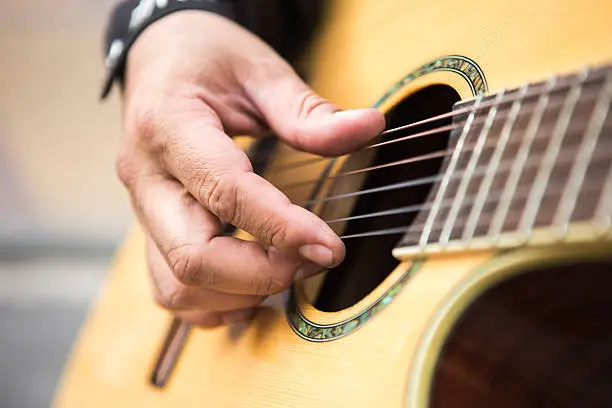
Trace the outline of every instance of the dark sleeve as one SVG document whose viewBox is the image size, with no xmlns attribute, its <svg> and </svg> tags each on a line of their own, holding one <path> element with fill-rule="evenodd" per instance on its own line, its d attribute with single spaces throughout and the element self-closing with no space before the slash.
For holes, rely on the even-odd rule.
<svg viewBox="0 0 612 408">
<path fill-rule="evenodd" d="M 114 82 L 122 84 L 126 60 L 130 47 L 146 27 L 167 15 L 180 10 L 196 9 L 213 12 L 235 21 L 259 36 L 291 63 L 294 63 L 305 47 L 320 17 L 323 0 L 139 0 L 126 0 L 117 5 L 113 11 L 106 33 L 106 59 L 107 75 L 102 94 L 103 98 L 107 96 Z"/>
</svg>

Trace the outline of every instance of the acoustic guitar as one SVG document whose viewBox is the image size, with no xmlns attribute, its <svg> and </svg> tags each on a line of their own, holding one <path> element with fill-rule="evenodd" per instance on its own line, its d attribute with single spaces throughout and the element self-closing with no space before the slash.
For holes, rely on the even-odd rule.
<svg viewBox="0 0 612 408">
<path fill-rule="evenodd" d="M 310 52 L 311 82 L 318 92 L 346 108 L 376 105 L 387 117 L 387 130 L 368 146 L 345 157 L 325 159 L 294 151 L 271 138 L 252 142 L 250 153 L 263 175 L 295 202 L 311 210 L 332 226 L 348 247 L 343 265 L 318 277 L 296 282 L 288 292 L 267 299 L 252 322 L 210 330 L 190 329 L 155 305 L 147 280 L 143 236 L 136 226 L 118 255 L 104 289 L 81 332 L 55 400 L 56 407 L 452 407 L 612 407 L 612 66 L 612 3 L 606 0 L 430 1 L 346 0 L 330 2 L 324 22 Z M 249 239 L 245 232 L 235 231 L 236 236 Z"/>
</svg>

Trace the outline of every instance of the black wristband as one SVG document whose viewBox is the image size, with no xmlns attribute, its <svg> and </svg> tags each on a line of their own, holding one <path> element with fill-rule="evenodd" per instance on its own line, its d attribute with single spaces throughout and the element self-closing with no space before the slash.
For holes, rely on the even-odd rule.
<svg viewBox="0 0 612 408">
<path fill-rule="evenodd" d="M 104 84 L 101 97 L 106 98 L 116 80 L 123 84 L 125 65 L 128 51 L 138 37 L 149 25 L 163 17 L 177 11 L 186 10 L 201 10 L 213 12 L 231 19 L 235 20 L 236 9 L 238 0 L 142 0 L 138 2 L 131 0 L 120 4 L 115 11 L 107 35 L 107 43 L 105 63 L 107 70 L 107 75 Z"/>
</svg>

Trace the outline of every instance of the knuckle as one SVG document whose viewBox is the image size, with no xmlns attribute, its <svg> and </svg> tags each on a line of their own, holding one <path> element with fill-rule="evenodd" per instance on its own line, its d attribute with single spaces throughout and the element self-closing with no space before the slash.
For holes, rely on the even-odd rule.
<svg viewBox="0 0 612 408">
<path fill-rule="evenodd" d="M 149 106 L 135 110 L 132 116 L 131 115 L 132 120 L 128 129 L 132 133 L 139 139 L 150 140 L 156 132 L 156 124 L 160 117 L 160 113 L 158 108 Z"/>
<path fill-rule="evenodd" d="M 320 96 L 312 91 L 308 91 L 300 99 L 298 114 L 298 119 L 304 119 L 308 117 L 314 110 L 329 103 L 326 99 Z"/>
<path fill-rule="evenodd" d="M 200 182 L 198 188 L 199 197 L 203 200 L 204 205 L 212 212 L 224 221 L 234 224 L 238 223 L 239 209 L 239 192 L 235 177 L 229 174 L 224 174 L 208 178 L 203 178 Z"/>
<path fill-rule="evenodd" d="M 205 275 L 202 275 L 202 250 L 195 245 L 191 244 L 184 244 L 171 248 L 168 252 L 168 259 L 173 273 L 180 282 L 186 285 L 195 285 L 201 283 L 204 278 L 205 280 Z"/>
<path fill-rule="evenodd" d="M 124 186 L 128 187 L 132 185 L 137 178 L 138 172 L 135 167 L 133 162 L 132 157 L 128 152 L 122 151 L 118 156 L 115 163 L 115 168 L 117 176 Z"/>
<path fill-rule="evenodd" d="M 131 109 L 126 113 L 125 127 L 125 131 L 133 140 L 136 145 L 141 147 L 143 150 L 158 154 L 164 151 L 167 147 L 168 122 L 170 119 L 168 110 L 162 107 L 147 105 L 147 106 Z"/>
<path fill-rule="evenodd" d="M 315 93 L 309 90 L 299 98 L 296 110 L 295 118 L 288 130 L 289 134 L 288 136 L 293 140 L 293 144 L 299 149 L 306 150 L 305 146 L 307 145 L 311 136 L 306 127 L 304 126 L 309 116 L 318 108 L 329 104 L 328 101 Z"/>
<path fill-rule="evenodd" d="M 289 227 L 287 223 L 282 219 L 281 221 L 269 222 L 264 225 L 264 231 L 261 233 L 264 239 L 275 247 L 279 248 L 283 247 L 287 240 L 288 229 Z"/>
<path fill-rule="evenodd" d="M 267 277 L 260 280 L 254 285 L 255 289 L 255 295 L 260 296 L 264 296 L 279 293 L 287 289 L 291 285 L 292 281 L 290 276 L 270 276 L 272 277 Z"/>
<path fill-rule="evenodd" d="M 165 289 L 167 290 L 163 290 L 156 291 L 155 299 L 159 306 L 165 309 L 170 310 L 181 310 L 186 308 L 190 306 L 189 295 L 189 291 L 185 288 L 178 286 L 170 288 Z"/>
</svg>

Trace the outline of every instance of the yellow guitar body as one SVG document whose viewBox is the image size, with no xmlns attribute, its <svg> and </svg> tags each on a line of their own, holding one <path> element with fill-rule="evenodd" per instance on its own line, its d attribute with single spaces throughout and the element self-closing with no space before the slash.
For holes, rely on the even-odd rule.
<svg viewBox="0 0 612 408">
<path fill-rule="evenodd" d="M 309 284 L 295 285 L 298 315 L 292 328 L 286 316 L 286 295 L 272 297 L 251 324 L 191 333 L 168 385 L 162 390 L 149 385 L 150 374 L 172 317 L 155 305 L 148 283 L 142 232 L 135 227 L 117 257 L 106 284 L 83 329 L 69 361 L 55 401 L 56 407 L 399 407 L 460 406 L 508 406 L 575 406 L 576 401 L 592 401 L 590 407 L 605 399 L 605 391 L 586 387 L 580 375 L 562 377 L 575 388 L 560 383 L 537 405 L 530 390 L 541 389 L 538 381 L 563 367 L 553 364 L 556 355 L 571 355 L 570 347 L 554 341 L 544 348 L 535 337 L 511 348 L 509 338 L 522 333 L 541 333 L 539 327 L 528 329 L 515 314 L 485 308 L 472 314 L 477 328 L 458 329 L 462 321 L 468 322 L 465 312 L 495 286 L 538 268 L 555 268 L 578 262 L 608 266 L 612 247 L 609 240 L 586 243 L 525 247 L 508 251 L 486 249 L 427 255 L 426 259 L 403 256 L 397 268 L 373 291 L 351 307 L 337 312 L 323 312 L 312 307 Z M 606 0 L 474 1 L 468 3 L 444 0 L 425 2 L 399 0 L 348 0 L 332 2 L 311 53 L 313 88 L 345 108 L 371 106 L 395 83 L 421 67 L 444 56 L 462 56 L 478 63 L 490 92 L 612 61 L 612 3 Z M 549 317 L 546 307 L 585 306 L 611 309 L 602 290 L 611 281 L 593 271 L 589 295 L 580 299 L 558 296 L 565 289 L 537 280 L 521 289 L 531 301 L 512 310 Z M 404 97 L 431 84 L 449 84 L 466 100 L 483 87 L 474 71 L 464 71 L 471 80 L 449 69 L 415 74 L 379 105 L 384 112 Z M 297 174 L 283 174 L 290 181 L 315 179 L 322 168 L 315 166 Z M 581 276 L 560 271 L 558 285 L 582 287 Z M 482 380 L 503 372 L 507 380 L 500 386 Z M 453 332 L 460 337 L 453 349 L 444 348 Z M 571 370 L 587 370 L 579 358 Z M 577 334 L 581 324 L 567 321 Z M 600 358 L 610 362 L 610 350 Z M 584 400 L 574 394 L 585 389 Z M 275 160 L 284 160 L 282 151 Z M 494 344 L 496 332 L 501 338 Z M 292 196 L 296 202 L 305 198 Z"/>
</svg>

